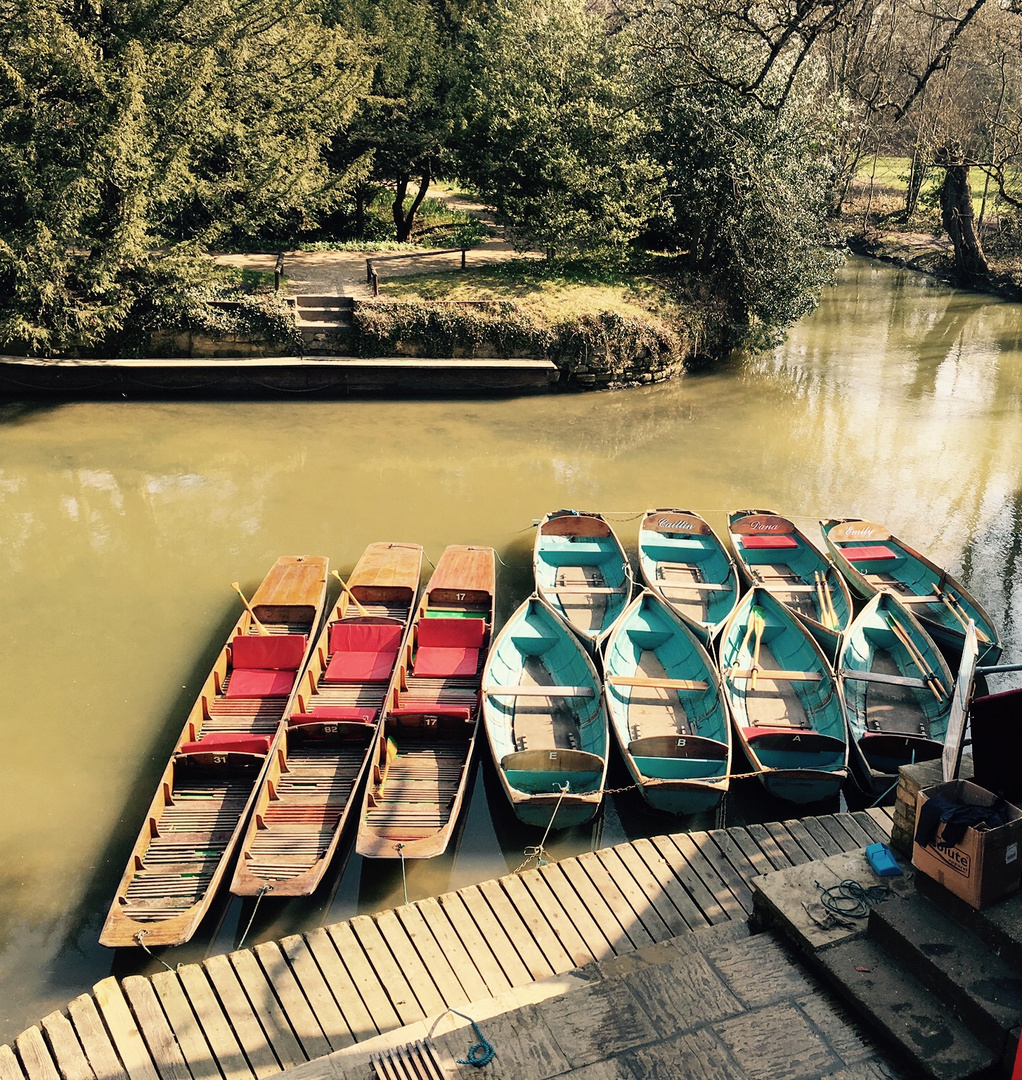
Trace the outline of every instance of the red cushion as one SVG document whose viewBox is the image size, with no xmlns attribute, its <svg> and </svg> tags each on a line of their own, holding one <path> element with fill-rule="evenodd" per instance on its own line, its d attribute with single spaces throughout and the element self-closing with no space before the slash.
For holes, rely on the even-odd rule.
<svg viewBox="0 0 1022 1080">
<path fill-rule="evenodd" d="M 747 727 L 742 729 L 743 734 L 747 741 L 751 742 L 758 738 L 768 735 L 777 734 L 778 728 Z"/>
<path fill-rule="evenodd" d="M 269 736 L 244 734 L 210 733 L 197 741 L 183 743 L 178 753 L 187 754 L 237 752 L 264 755 L 268 752 L 271 740 Z"/>
<path fill-rule="evenodd" d="M 300 666 L 305 655 L 307 640 L 306 635 L 239 635 L 233 639 L 231 648 L 232 656 L 232 666 L 238 668 L 277 669 L 295 671 Z"/>
<path fill-rule="evenodd" d="M 431 619 L 427 618 L 419 621 L 417 625 L 417 645 L 422 646 L 435 646 L 451 648 L 457 647 L 478 649 L 483 645 L 487 623 L 481 618 L 460 619 L 442 618 Z"/>
<path fill-rule="evenodd" d="M 227 687 L 226 698 L 253 697 L 257 698 L 274 697 L 287 697 L 291 692 L 295 679 L 295 670 L 260 669 L 240 668 L 232 671 Z"/>
<path fill-rule="evenodd" d="M 399 650 L 404 627 L 399 624 L 364 624 L 351 621 L 342 620 L 331 623 L 328 641 L 328 650 L 331 654 L 340 651 L 351 651 L 369 653 L 388 651 L 395 653 Z"/>
<path fill-rule="evenodd" d="M 783 549 L 798 548 L 798 542 L 794 537 L 784 534 L 773 535 L 765 534 L 758 534 L 754 535 L 744 535 L 740 537 L 742 546 L 747 549 Z"/>
<path fill-rule="evenodd" d="M 842 555 L 850 561 L 876 560 L 898 558 L 897 553 L 885 545 L 867 545 L 863 546 L 855 546 L 843 547 L 839 549 Z"/>
<path fill-rule="evenodd" d="M 424 706 L 420 707 L 400 707 L 391 710 L 390 715 L 396 717 L 407 716 L 440 717 L 467 721 L 471 719 L 474 710 L 468 708 L 455 706 Z"/>
<path fill-rule="evenodd" d="M 480 650 L 476 648 L 460 648 L 420 647 L 416 652 L 413 665 L 413 672 L 416 676 L 429 678 L 464 677 L 475 675 L 478 668 Z"/>
<path fill-rule="evenodd" d="M 295 726 L 323 722 L 327 723 L 341 721 L 356 722 L 371 724 L 375 722 L 380 710 L 366 707 L 322 707 L 311 713 L 293 713 L 289 718 L 288 723 Z"/>
<path fill-rule="evenodd" d="M 322 677 L 324 682 L 342 683 L 369 683 L 388 682 L 396 662 L 398 654 L 396 650 L 383 652 L 355 652 L 341 651 L 334 654 L 327 666 Z"/>
</svg>

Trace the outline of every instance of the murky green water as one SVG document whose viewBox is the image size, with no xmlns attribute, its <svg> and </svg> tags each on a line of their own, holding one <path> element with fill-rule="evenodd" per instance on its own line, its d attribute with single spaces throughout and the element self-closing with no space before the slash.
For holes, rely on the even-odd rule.
<svg viewBox="0 0 1022 1080">
<path fill-rule="evenodd" d="M 234 579 L 251 591 L 279 553 L 324 554 L 344 574 L 371 540 L 417 540 L 434 560 L 447 543 L 489 543 L 501 554 L 501 612 L 506 615 L 529 588 L 532 520 L 561 505 L 609 512 L 633 545 L 638 514 L 647 506 L 691 506 L 720 527 L 729 507 L 771 507 L 814 529 L 816 518 L 856 513 L 883 522 L 967 582 L 1003 629 L 1007 660 L 1022 660 L 1017 598 L 1022 540 L 1022 323 L 1018 307 L 947 290 L 917 277 L 856 260 L 820 308 L 777 352 L 669 385 L 615 393 L 464 402 L 123 403 L 49 406 L 0 405 L 0 670 L 3 752 L 0 756 L 0 1043 L 115 971 L 152 970 L 140 955 L 113 954 L 95 943 L 105 911 L 183 716 L 237 613 Z M 407 889 L 413 898 L 504 873 L 520 864 L 539 835 L 514 825 L 485 769 L 479 775 L 456 856 L 411 868 Z M 401 902 L 401 874 L 353 858 L 317 898 L 257 910 L 245 944 Z M 672 821 L 642 811 L 628 794 L 614 797 L 597 825 L 550 845 L 555 854 L 672 829 Z M 164 955 L 171 965 L 235 947 L 253 916 L 252 904 L 223 904 L 199 941 Z M 753 791 L 729 802 L 729 820 L 772 812 Z"/>
</svg>

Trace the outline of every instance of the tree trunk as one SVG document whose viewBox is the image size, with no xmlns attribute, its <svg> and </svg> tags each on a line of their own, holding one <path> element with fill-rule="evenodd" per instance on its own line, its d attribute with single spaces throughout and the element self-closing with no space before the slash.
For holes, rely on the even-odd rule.
<svg viewBox="0 0 1022 1080">
<path fill-rule="evenodd" d="M 430 167 L 424 167 L 420 179 L 418 190 L 407 212 L 403 209 L 409 182 L 411 178 L 409 174 L 402 174 L 398 177 L 394 203 L 392 209 L 397 241 L 402 242 L 407 241 L 411 234 L 417 212 L 424 199 L 432 178 Z"/>
<path fill-rule="evenodd" d="M 975 229 L 971 187 L 969 181 L 970 166 L 965 163 L 962 147 L 957 142 L 949 142 L 937 152 L 937 163 L 945 168 L 945 177 L 941 191 L 942 221 L 954 245 L 954 263 L 956 276 L 965 285 L 989 274 L 989 267 Z"/>
</svg>

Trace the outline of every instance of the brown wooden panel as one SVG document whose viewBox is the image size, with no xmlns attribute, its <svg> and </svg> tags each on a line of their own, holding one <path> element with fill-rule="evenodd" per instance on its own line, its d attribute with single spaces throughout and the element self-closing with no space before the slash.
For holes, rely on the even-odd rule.
<svg viewBox="0 0 1022 1080">
<path fill-rule="evenodd" d="M 729 919 L 744 919 L 745 911 L 740 901 L 714 865 L 702 851 L 702 844 L 706 843 L 714 857 L 718 858 L 716 846 L 711 843 L 703 832 L 696 834 L 676 834 L 672 838 L 688 863 L 705 884 Z M 726 860 L 720 859 L 722 867 L 727 867 Z"/>
<path fill-rule="evenodd" d="M 26 1076 L 30 1080 L 61 1080 L 53 1058 L 39 1028 L 34 1026 L 19 1034 L 14 1042 Z"/>
<path fill-rule="evenodd" d="M 887 818 L 886 826 L 881 818 L 876 817 L 871 811 L 865 810 L 855 812 L 844 816 L 848 817 L 871 838 L 866 843 L 885 842 L 890 838 L 890 818 Z"/>
<path fill-rule="evenodd" d="M 822 815 L 817 819 L 820 823 L 840 846 L 842 851 L 846 852 L 864 846 L 867 841 L 861 840 L 857 834 L 851 835 L 842 820 L 843 815 Z"/>
<path fill-rule="evenodd" d="M 264 942 L 254 947 L 253 951 L 269 982 L 306 1056 L 310 1060 L 324 1056 L 330 1052 L 331 1048 L 302 990 L 282 953 L 278 944 L 274 942 Z"/>
<path fill-rule="evenodd" d="M 613 849 L 614 853 L 620 860 L 648 901 L 666 925 L 669 935 L 674 936 L 690 929 L 690 925 L 676 906 L 658 877 L 631 844 L 620 844 Z"/>
<path fill-rule="evenodd" d="M 618 851 L 612 848 L 598 850 L 595 854 L 641 921 L 653 942 L 659 942 L 673 935 L 670 928 L 661 916 L 645 891 L 635 879 L 629 867 L 624 864 Z M 649 880 L 648 871 L 643 867 L 644 882 Z"/>
<path fill-rule="evenodd" d="M 806 854 L 812 862 L 826 857 L 824 849 L 802 822 L 796 819 L 784 821 L 783 826 Z"/>
<path fill-rule="evenodd" d="M 468 912 L 459 893 L 447 893 L 437 898 L 441 910 L 449 920 L 464 947 L 493 995 L 499 994 L 511 988 L 511 984 L 495 956 Z"/>
<path fill-rule="evenodd" d="M 69 1019 L 59 1012 L 53 1012 L 43 1019 L 40 1024 L 59 1072 L 63 1080 L 94 1080 L 95 1074 L 87 1059 L 80 1042 Z"/>
<path fill-rule="evenodd" d="M 378 913 L 374 919 L 377 931 L 385 942 L 407 980 L 425 1016 L 438 1015 L 446 1010 L 447 1005 L 435 982 L 431 972 L 423 962 L 403 924 L 394 910 Z"/>
<path fill-rule="evenodd" d="M 235 971 L 225 955 L 207 958 L 203 965 L 207 976 L 213 986 L 254 1075 L 261 1079 L 278 1072 L 281 1068 L 271 1048 L 261 1025 L 255 1014 Z"/>
<path fill-rule="evenodd" d="M 0 1080 L 25 1080 L 25 1076 L 14 1050 L 8 1045 L 1 1045 L 0 1050 Z"/>
<path fill-rule="evenodd" d="M 220 1074 L 212 1052 L 196 1016 L 175 972 L 162 971 L 151 976 L 152 985 L 194 1080 L 217 1080 Z"/>
<path fill-rule="evenodd" d="M 777 865 L 763 849 L 749 831 L 744 828 L 737 827 L 727 830 L 728 834 L 738 845 L 761 874 L 769 873 L 776 869 L 785 868 L 789 865 L 778 850 L 782 865 Z M 776 845 L 772 845 L 775 850 Z"/>
<path fill-rule="evenodd" d="M 428 898 L 416 902 L 413 906 L 419 913 L 446 957 L 465 992 L 468 1002 L 490 996 L 491 992 L 475 960 L 456 933 L 450 919 L 435 898 Z M 496 969 L 496 964 L 492 957 L 480 959 L 480 964 L 488 963 Z"/>
<path fill-rule="evenodd" d="M 356 1041 L 303 937 L 295 934 L 281 939 L 280 948 L 317 1019 L 323 1034 L 334 1051 L 350 1045 Z"/>
<path fill-rule="evenodd" d="M 788 868 L 792 865 L 791 861 L 766 829 L 761 824 L 751 823 L 746 827 L 748 832 L 764 852 L 776 868 Z"/>
<path fill-rule="evenodd" d="M 802 865 L 812 860 L 786 828 L 784 824 L 775 822 L 766 824 L 763 827 L 775 841 L 790 861 L 793 866 Z"/>
<path fill-rule="evenodd" d="M 463 1005 L 471 1000 L 464 989 L 450 962 L 428 926 L 417 904 L 407 904 L 396 908 L 394 913 L 437 989 L 445 1008 Z"/>
<path fill-rule="evenodd" d="M 618 925 L 613 930 L 600 924 L 594 915 L 584 903 L 565 875 L 560 864 L 552 863 L 522 874 L 523 881 L 539 902 L 539 887 L 534 882 L 541 882 L 564 912 L 596 960 L 609 959 L 616 954 L 608 934 L 615 938 L 623 935 Z"/>
<path fill-rule="evenodd" d="M 532 976 L 503 926 L 495 916 L 477 887 L 459 890 L 465 908 L 489 945 L 508 978 L 512 986 L 526 985 L 534 980 Z"/>
<path fill-rule="evenodd" d="M 635 947 L 624 926 L 601 893 L 576 859 L 567 859 L 555 865 L 553 869 L 562 874 L 566 882 L 574 891 L 583 905 L 590 913 L 601 929 L 615 955 L 631 951 Z M 626 920 L 631 923 L 631 915 Z M 543 872 L 552 869 L 548 866 Z"/>
<path fill-rule="evenodd" d="M 825 857 L 836 854 L 841 853 L 841 848 L 820 824 L 816 818 L 810 818 L 803 822 L 805 828 L 825 853 Z"/>
<path fill-rule="evenodd" d="M 360 943 L 353 933 L 349 924 L 345 922 L 327 928 L 327 932 L 334 942 L 335 946 L 379 1032 L 389 1031 L 402 1026 L 402 1022 L 391 1001 L 365 954 Z"/>
<path fill-rule="evenodd" d="M 721 853 L 721 857 L 727 860 L 746 887 L 742 896 L 748 894 L 748 902 L 751 906 L 751 890 L 747 885 L 755 877 L 759 876 L 760 872 L 741 847 L 730 834 L 728 830 L 710 830 L 707 835 Z M 746 904 L 746 900 L 742 899 L 743 908 Z M 745 910 L 752 910 L 748 906 Z"/>
<path fill-rule="evenodd" d="M 540 906 L 516 873 L 502 878 L 499 884 L 528 928 L 531 935 L 538 945 L 550 966 L 558 973 L 572 970 L 579 964 L 566 948 L 558 929 L 552 922 L 554 913 Z M 579 940 L 579 946 L 584 957 L 581 963 L 591 962 L 592 955 Z"/>
<path fill-rule="evenodd" d="M 516 875 L 537 907 L 543 914 L 574 967 L 584 966 L 595 961 L 597 951 L 607 948 L 600 934 L 600 944 L 594 942 L 592 949 L 554 891 L 534 868 Z M 576 907 L 580 907 L 575 896 Z M 568 890 L 573 898 L 574 893 Z"/>
<path fill-rule="evenodd" d="M 716 877 L 720 879 L 723 889 L 729 890 L 736 903 L 732 903 L 724 892 L 715 891 L 722 905 L 732 918 L 742 918 L 751 908 L 751 892 L 741 876 L 735 873 L 734 867 L 720 852 L 719 848 L 705 832 L 689 834 L 692 845 L 699 855 L 711 868 Z M 696 859 L 688 859 L 698 869 L 703 865 Z"/>
<path fill-rule="evenodd" d="M 87 1058 L 98 1080 L 127 1080 L 127 1074 L 99 1014 L 95 1001 L 91 995 L 84 994 L 73 1000 L 68 1006 L 68 1014 Z"/>
<path fill-rule="evenodd" d="M 361 946 L 380 984 L 387 994 L 403 1026 L 425 1018 L 425 1012 L 419 1004 L 412 989 L 381 935 L 373 919 L 368 916 L 356 916 L 348 925 Z"/>
<path fill-rule="evenodd" d="M 607 906 L 613 910 L 634 948 L 639 948 L 653 943 L 653 939 L 642 922 L 602 863 L 593 852 L 585 852 L 576 858 L 575 862 L 585 873 L 596 890 L 607 902 Z"/>
<path fill-rule="evenodd" d="M 132 1080 L 159 1080 L 159 1076 L 124 998 L 117 980 L 113 977 L 109 977 L 93 986 L 94 1000 L 126 1071 Z"/>
<path fill-rule="evenodd" d="M 545 978 L 556 971 L 528 926 L 526 915 L 521 912 L 502 887 L 503 883 L 492 880 L 476 886 L 477 893 L 485 901 L 526 968 L 531 979 Z M 472 907 L 473 914 L 479 909 Z"/>
<path fill-rule="evenodd" d="M 211 1048 L 214 1058 L 226 1080 L 251 1080 L 254 1074 L 231 1024 L 209 982 L 205 972 L 198 964 L 184 964 L 176 969 L 179 980 Z"/>
<path fill-rule="evenodd" d="M 660 851 L 646 839 L 634 841 L 633 846 L 636 856 L 642 860 L 649 873 L 653 875 L 664 894 L 685 924 L 686 928 L 696 929 L 710 925 L 709 920 L 692 898 Z"/>
<path fill-rule="evenodd" d="M 663 836 L 650 838 L 650 842 L 663 857 L 685 889 L 710 923 L 714 924 L 729 920 L 729 915 L 704 880 L 696 871 L 675 842 L 675 836 Z"/>
<path fill-rule="evenodd" d="M 185 1061 L 177 1040 L 164 1012 L 150 979 L 138 975 L 124 978 L 121 985 L 162 1080 L 190 1080 L 191 1074 Z"/>
<path fill-rule="evenodd" d="M 307 1059 L 262 969 L 250 951 L 240 950 L 228 955 L 231 965 L 261 1025 L 274 1054 L 284 1069 L 304 1063 Z"/>
<path fill-rule="evenodd" d="M 334 944 L 326 930 L 318 928 L 305 934 L 305 941 L 321 972 L 355 1040 L 360 1041 L 378 1034 L 377 1028 L 350 974 L 342 961 Z"/>
</svg>

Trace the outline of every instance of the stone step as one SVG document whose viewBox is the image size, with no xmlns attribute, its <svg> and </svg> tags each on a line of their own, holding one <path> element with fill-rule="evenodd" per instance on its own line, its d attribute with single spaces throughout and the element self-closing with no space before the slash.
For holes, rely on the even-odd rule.
<svg viewBox="0 0 1022 1080">
<path fill-rule="evenodd" d="M 336 310 L 346 310 L 350 311 L 354 303 L 353 298 L 339 295 L 299 295 L 292 298 L 296 308 L 300 311 L 304 309 Z"/>
<path fill-rule="evenodd" d="M 875 940 L 859 936 L 821 950 L 813 956 L 813 963 L 834 991 L 854 1009 L 880 1038 L 886 1040 L 912 1070 L 912 1074 L 939 1080 L 995 1080 L 1003 1075 L 1000 1056 L 972 1034 L 966 1024 L 956 1018 L 946 1004 L 923 981 L 892 961 L 889 951 Z"/>
<path fill-rule="evenodd" d="M 969 1028 L 982 1041 L 1003 1059 L 1010 1059 L 1018 1044 L 1016 1033 L 1022 1021 L 1022 970 L 1009 964 L 990 949 L 986 943 L 943 912 L 932 902 L 917 893 L 888 901 L 870 912 L 869 936 L 925 982 Z"/>
</svg>

